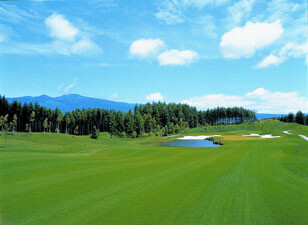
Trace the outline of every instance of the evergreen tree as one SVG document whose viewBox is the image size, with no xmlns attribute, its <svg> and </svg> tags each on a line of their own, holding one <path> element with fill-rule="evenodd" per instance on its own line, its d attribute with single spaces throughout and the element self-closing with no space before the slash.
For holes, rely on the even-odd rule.
<svg viewBox="0 0 308 225">
<path fill-rule="evenodd" d="M 69 113 L 66 113 L 65 116 L 65 133 L 68 133 L 68 127 L 70 126 L 71 122 L 71 117 Z"/>
<path fill-rule="evenodd" d="M 118 111 L 116 115 L 116 122 L 117 126 L 116 128 L 118 135 L 120 135 L 125 131 L 124 120 L 124 115 L 122 111 Z"/>
<path fill-rule="evenodd" d="M 48 118 L 45 118 L 44 123 L 43 121 L 44 134 L 46 130 L 47 130 L 48 126 Z"/>
<path fill-rule="evenodd" d="M 117 133 L 117 131 L 116 133 L 117 129 L 116 114 L 114 110 L 110 110 L 108 117 L 108 122 L 109 120 L 108 128 L 110 129 L 108 129 L 110 134 L 110 138 L 114 135 L 118 134 Z"/>
<path fill-rule="evenodd" d="M 305 124 L 305 120 L 304 115 L 301 111 L 298 111 L 295 118 L 296 123 L 304 125 Z"/>
<path fill-rule="evenodd" d="M 289 113 L 287 117 L 286 122 L 294 122 L 294 118 L 295 118 L 293 113 Z"/>
<path fill-rule="evenodd" d="M 97 139 L 99 135 L 99 130 L 95 127 L 97 126 L 93 126 L 92 131 L 91 138 L 93 139 Z"/>
<path fill-rule="evenodd" d="M 74 135 L 78 135 L 79 133 L 79 128 L 77 124 L 74 130 Z"/>
<path fill-rule="evenodd" d="M 4 129 L 4 116 L 0 116 L 0 121 L 1 131 L 5 130 Z M 1 99 L 1 98 L 0 97 L 0 99 Z"/>
<path fill-rule="evenodd" d="M 137 134 L 138 137 L 142 137 L 144 133 L 144 120 L 139 111 L 137 111 L 135 115 L 135 130 Z"/>
<path fill-rule="evenodd" d="M 17 126 L 17 116 L 18 115 L 14 114 L 13 119 L 11 123 L 11 128 L 13 134 Z"/>
<path fill-rule="evenodd" d="M 125 133 L 126 133 L 128 137 L 132 137 L 133 135 L 134 130 L 135 132 L 134 122 L 134 118 L 132 113 L 130 109 L 125 115 L 124 123 L 125 129 Z"/>
<path fill-rule="evenodd" d="M 32 110 L 29 121 L 30 123 L 30 124 L 28 128 L 28 132 L 31 133 L 32 129 L 31 131 L 33 123 L 35 119 L 35 112 L 33 111 Z"/>
</svg>

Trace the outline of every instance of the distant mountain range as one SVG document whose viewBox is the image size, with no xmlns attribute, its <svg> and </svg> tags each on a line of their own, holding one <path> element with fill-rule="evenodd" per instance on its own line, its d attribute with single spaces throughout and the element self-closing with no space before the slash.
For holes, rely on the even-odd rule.
<svg viewBox="0 0 308 225">
<path fill-rule="evenodd" d="M 135 105 L 133 104 L 102 99 L 82 96 L 77 94 L 70 94 L 57 97 L 50 97 L 46 95 L 37 96 L 35 97 L 29 96 L 10 98 L 6 98 L 10 104 L 11 103 L 16 100 L 22 103 L 31 103 L 35 104 L 36 102 L 45 107 L 55 109 L 57 106 L 61 111 L 65 112 L 74 110 L 78 108 L 80 109 L 83 108 L 87 109 L 90 108 L 101 108 L 109 110 L 112 109 L 117 111 L 120 110 L 126 113 L 129 109 L 133 110 Z M 284 116 L 284 114 L 268 114 L 256 113 L 257 119 L 263 119 L 277 117 Z"/>
<path fill-rule="evenodd" d="M 256 113 L 256 116 L 258 120 L 271 118 L 275 118 L 283 116 L 286 116 L 286 114 L 270 114 Z"/>
<path fill-rule="evenodd" d="M 57 106 L 61 111 L 65 112 L 74 110 L 78 108 L 80 109 L 83 108 L 87 109 L 90 108 L 103 108 L 108 110 L 113 109 L 117 111 L 120 110 L 124 112 L 128 112 L 130 108 L 133 111 L 135 104 L 131 104 L 122 102 L 119 102 L 102 99 L 82 96 L 77 94 L 70 94 L 57 97 L 50 97 L 46 95 L 37 96 L 35 97 L 29 96 L 10 98 L 6 98 L 8 101 L 10 103 L 16 100 L 22 103 L 38 103 L 42 106 L 49 108 L 55 109 Z"/>
</svg>

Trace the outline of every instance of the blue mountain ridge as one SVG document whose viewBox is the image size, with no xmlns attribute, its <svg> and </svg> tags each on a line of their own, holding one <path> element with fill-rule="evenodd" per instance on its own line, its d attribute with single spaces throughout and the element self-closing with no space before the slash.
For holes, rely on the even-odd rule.
<svg viewBox="0 0 308 225">
<path fill-rule="evenodd" d="M 133 110 L 135 105 L 130 103 L 120 102 L 96 98 L 82 96 L 78 94 L 67 94 L 69 95 L 64 95 L 57 97 L 50 97 L 46 95 L 36 96 L 37 97 L 27 96 L 22 97 L 6 98 L 10 104 L 11 103 L 16 100 L 22 104 L 27 103 L 31 103 L 35 104 L 36 102 L 45 107 L 54 109 L 57 107 L 63 112 L 71 111 L 80 108 L 78 109 L 86 108 L 84 109 L 93 108 L 101 108 L 109 110 L 112 109 L 117 111 L 121 110 L 121 111 L 125 112 L 129 111 L 129 109 Z M 276 117 L 285 116 L 285 114 L 270 114 L 256 113 L 257 119 L 276 118 Z"/>
<path fill-rule="evenodd" d="M 133 110 L 135 105 L 133 104 L 102 99 L 82 96 L 78 94 L 67 94 L 69 95 L 64 95 L 57 97 L 50 97 L 46 95 L 36 96 L 35 97 L 29 96 L 9 98 L 6 98 L 10 104 L 11 103 L 16 100 L 22 104 L 27 103 L 31 103 L 35 104 L 36 102 L 42 106 L 49 108 L 55 109 L 57 107 L 64 112 L 70 111 L 80 108 L 78 109 L 86 108 L 84 109 L 93 108 L 101 108 L 109 110 L 112 109 L 117 111 L 121 110 L 121 111 L 125 112 L 129 111 L 129 109 Z"/>
</svg>

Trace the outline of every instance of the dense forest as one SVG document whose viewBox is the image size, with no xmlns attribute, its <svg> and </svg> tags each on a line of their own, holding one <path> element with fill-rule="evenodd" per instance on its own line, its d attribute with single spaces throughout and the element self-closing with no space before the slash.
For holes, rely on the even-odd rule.
<svg viewBox="0 0 308 225">
<path fill-rule="evenodd" d="M 57 108 L 54 110 L 43 107 L 38 104 L 22 104 L 16 101 L 9 103 L 4 96 L 0 97 L 0 122 L 1 130 L 27 132 L 52 132 L 65 133 L 79 135 L 88 135 L 94 130 L 98 130 L 102 132 L 109 132 L 111 136 L 114 135 L 122 137 L 138 137 L 150 134 L 154 134 L 158 136 L 165 136 L 170 134 L 177 133 L 187 128 L 194 128 L 199 126 L 223 124 L 231 124 L 257 120 L 253 111 L 238 107 L 228 108 L 219 107 L 214 109 L 209 109 L 205 111 L 198 111 L 195 107 L 191 107 L 185 104 L 148 103 L 143 105 L 136 105 L 133 113 L 131 110 L 125 113 L 121 111 L 107 110 L 98 108 L 90 109 L 78 109 L 64 114 Z"/>
<path fill-rule="evenodd" d="M 298 111 L 295 116 L 293 113 L 289 113 L 287 116 L 283 116 L 278 118 L 277 119 L 283 122 L 290 122 L 295 123 L 293 122 L 303 125 L 307 125 L 308 127 L 308 115 L 304 115 L 301 111 Z"/>
</svg>

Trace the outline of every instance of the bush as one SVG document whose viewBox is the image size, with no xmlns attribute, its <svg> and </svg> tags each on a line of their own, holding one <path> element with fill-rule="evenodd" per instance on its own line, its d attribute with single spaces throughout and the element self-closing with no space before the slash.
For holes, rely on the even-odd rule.
<svg viewBox="0 0 308 225">
<path fill-rule="evenodd" d="M 99 131 L 96 127 L 95 125 L 92 130 L 91 138 L 93 139 L 97 139 L 99 135 Z"/>
<path fill-rule="evenodd" d="M 119 132 L 119 137 L 122 138 L 126 137 L 126 133 L 125 132 L 121 132 L 120 134 Z"/>
<path fill-rule="evenodd" d="M 216 140 L 212 143 L 219 145 L 223 145 L 225 144 L 221 141 Z"/>
<path fill-rule="evenodd" d="M 132 136 L 132 138 L 136 138 L 137 136 L 137 132 L 135 131 L 133 131 Z"/>
</svg>

